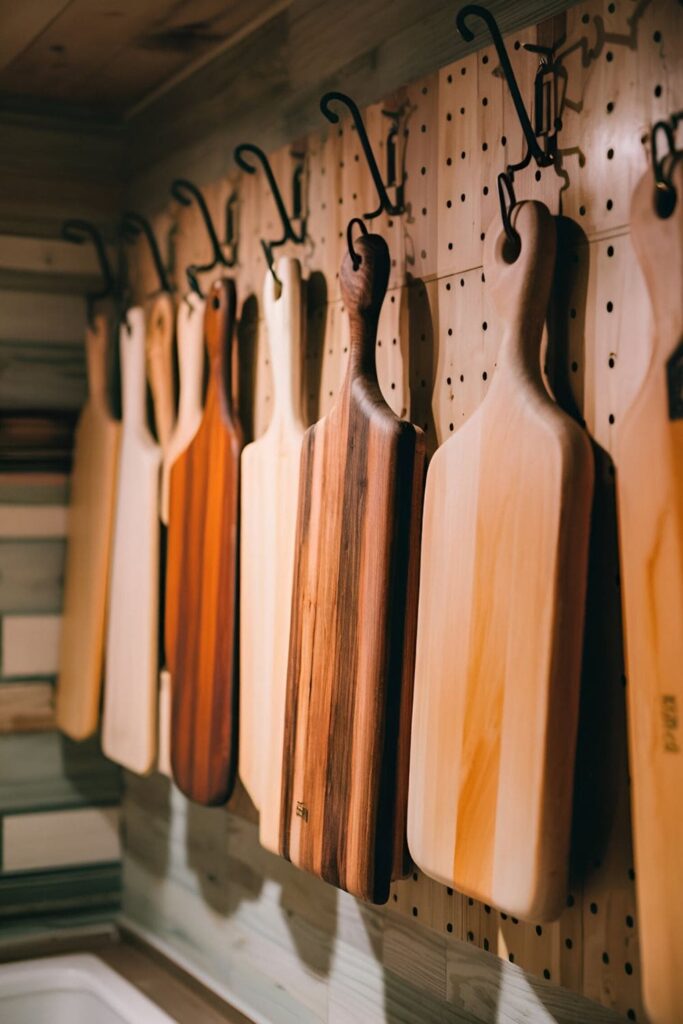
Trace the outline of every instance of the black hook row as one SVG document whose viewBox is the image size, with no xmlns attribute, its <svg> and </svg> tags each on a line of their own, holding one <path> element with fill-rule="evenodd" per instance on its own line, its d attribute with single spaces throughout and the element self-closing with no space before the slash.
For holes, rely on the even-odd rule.
<svg viewBox="0 0 683 1024">
<path fill-rule="evenodd" d="M 92 243 L 95 249 L 102 281 L 102 286 L 100 290 L 88 293 L 86 297 L 88 309 L 88 318 L 92 323 L 92 316 L 95 302 L 116 294 L 117 286 L 107 253 L 105 244 L 99 231 L 92 222 L 82 219 L 75 218 L 65 221 L 62 226 L 61 234 L 64 239 L 76 244 Z"/>
</svg>

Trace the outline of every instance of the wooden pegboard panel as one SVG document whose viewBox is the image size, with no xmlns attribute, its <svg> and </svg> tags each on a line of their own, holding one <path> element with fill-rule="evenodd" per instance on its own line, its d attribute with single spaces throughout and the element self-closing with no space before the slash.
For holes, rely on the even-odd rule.
<svg viewBox="0 0 683 1024">
<path fill-rule="evenodd" d="M 588 0 L 549 22 L 506 39 L 523 96 L 530 106 L 537 59 L 523 49 L 524 42 L 555 42 L 565 76 L 558 164 L 540 171 L 533 164 L 515 177 L 517 198 L 543 199 L 558 218 L 560 253 L 544 354 L 547 382 L 561 404 L 585 424 L 595 443 L 597 474 L 576 796 L 572 886 L 562 918 L 551 925 L 521 922 L 415 873 L 393 886 L 387 913 L 407 915 L 450 939 L 468 942 L 615 1009 L 631 1020 L 643 1020 L 629 814 L 618 564 L 611 451 L 615 424 L 627 406 L 644 372 L 649 326 L 648 302 L 629 238 L 628 215 L 631 192 L 648 161 L 647 134 L 652 122 L 673 112 L 683 91 L 683 8 L 676 1 Z M 499 332 L 482 269 L 483 238 L 498 216 L 496 174 L 524 154 L 520 128 L 492 46 L 487 47 L 395 93 L 364 111 L 370 141 L 383 169 L 389 121 L 383 111 L 401 111 L 399 159 L 405 175 L 406 213 L 399 217 L 380 216 L 372 225 L 387 238 L 392 256 L 390 287 L 381 318 L 377 345 L 378 376 L 385 397 L 397 414 L 410 417 L 425 430 L 430 453 L 470 416 L 486 393 L 496 369 Z M 321 131 L 271 154 L 273 169 L 288 202 L 295 152 L 305 153 L 306 244 L 276 250 L 300 257 L 308 280 L 306 391 L 311 422 L 328 411 L 342 379 L 348 348 L 347 322 L 339 290 L 339 270 L 347 221 L 377 206 L 356 133 L 347 116 L 337 126 L 321 123 Z M 277 237 L 280 228 L 265 180 L 260 174 L 227 177 L 206 189 L 216 222 L 222 224 L 225 200 L 234 188 L 238 194 L 239 266 L 234 270 L 240 302 L 240 400 L 250 437 L 264 432 L 271 407 L 272 379 L 259 305 L 265 265 L 259 239 Z M 176 285 L 184 291 L 183 266 L 209 256 L 196 212 L 170 203 L 154 222 L 162 235 L 173 227 Z M 138 299 L 153 287 L 145 255 L 133 267 Z"/>
</svg>

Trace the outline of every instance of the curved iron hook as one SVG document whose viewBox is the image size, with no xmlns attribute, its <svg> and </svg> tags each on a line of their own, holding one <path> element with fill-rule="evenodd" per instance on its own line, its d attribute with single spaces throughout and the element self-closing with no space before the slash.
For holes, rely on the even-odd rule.
<svg viewBox="0 0 683 1024">
<path fill-rule="evenodd" d="M 134 242 L 143 233 L 149 246 L 155 269 L 159 282 L 159 290 L 171 292 L 172 290 L 160 253 L 156 238 L 149 222 L 144 216 L 133 211 L 126 211 L 122 216 L 120 224 L 120 233 L 124 240 L 129 243 Z"/>
<path fill-rule="evenodd" d="M 197 275 L 212 270 L 218 265 L 226 267 L 234 266 L 235 258 L 227 259 L 224 255 L 206 201 L 200 189 L 190 181 L 186 179 L 179 178 L 172 182 L 170 190 L 173 197 L 184 206 L 190 206 L 194 200 L 197 204 L 209 238 L 212 249 L 212 261 L 206 264 L 191 264 L 186 269 L 186 275 L 190 287 L 200 298 L 204 297 Z"/>
<path fill-rule="evenodd" d="M 508 166 L 508 171 L 513 173 L 526 167 L 532 158 L 540 168 L 553 164 L 553 157 L 545 153 L 538 143 L 516 80 L 503 39 L 495 18 L 488 9 L 476 4 L 468 4 L 459 11 L 456 17 L 456 27 L 465 41 L 470 42 L 474 39 L 474 34 L 467 24 L 467 20 L 476 17 L 484 21 L 488 29 L 498 56 L 503 74 L 507 83 L 527 145 L 527 152 L 523 160 L 518 164 Z"/>
<path fill-rule="evenodd" d="M 511 214 L 517 202 L 511 175 L 506 171 L 498 174 L 497 181 L 501 218 L 507 239 L 512 247 L 511 255 L 516 259 L 521 249 L 521 240 L 519 235 L 512 225 L 511 220 Z M 507 200 L 504 193 L 507 192 Z"/>
<path fill-rule="evenodd" d="M 399 199 L 398 203 L 392 203 L 388 195 L 377 164 L 365 127 L 359 108 L 353 100 L 345 94 L 334 90 L 323 95 L 320 101 L 320 110 L 327 120 L 334 124 L 339 122 L 340 116 L 330 109 L 330 103 L 337 102 L 343 104 L 348 108 L 357 132 L 379 200 L 379 206 L 375 211 L 363 214 L 366 219 L 372 219 L 380 215 L 383 211 L 392 216 L 400 215 L 403 211 L 403 205 L 400 188 L 398 194 Z"/>
<path fill-rule="evenodd" d="M 103 286 L 101 290 L 89 293 L 86 298 L 90 304 L 115 292 L 115 280 L 102 237 L 98 229 L 89 221 L 76 218 L 72 218 L 64 222 L 61 229 L 62 238 L 73 243 L 80 244 L 90 241 L 94 245 L 103 282 Z"/>
<path fill-rule="evenodd" d="M 239 167 L 247 173 L 252 174 L 256 173 L 257 168 L 246 159 L 244 154 L 252 154 L 260 163 L 273 196 L 283 228 L 283 237 L 276 241 L 268 243 L 272 248 L 282 245 L 288 240 L 300 244 L 304 242 L 306 233 L 305 224 L 299 232 L 294 229 L 288 214 L 278 185 L 276 181 L 269 161 L 265 153 L 254 144 L 240 144 L 234 151 L 234 158 Z"/>
<path fill-rule="evenodd" d="M 353 270 L 357 271 L 362 262 L 362 257 L 355 251 L 353 243 L 352 230 L 354 225 L 358 225 L 363 235 L 368 235 L 368 230 L 363 219 L 359 218 L 352 218 L 349 222 L 347 228 L 347 245 L 350 258 L 351 258 Z"/>
<path fill-rule="evenodd" d="M 666 220 L 674 210 L 677 200 L 677 193 L 670 174 L 666 174 L 664 170 L 664 163 L 668 155 L 674 157 L 676 153 L 674 131 L 675 117 L 668 121 L 661 120 L 654 124 L 651 133 L 651 150 L 654 176 L 655 180 L 655 208 L 659 217 Z M 661 157 L 659 156 L 657 139 L 659 134 L 664 134 L 668 149 Z"/>
</svg>

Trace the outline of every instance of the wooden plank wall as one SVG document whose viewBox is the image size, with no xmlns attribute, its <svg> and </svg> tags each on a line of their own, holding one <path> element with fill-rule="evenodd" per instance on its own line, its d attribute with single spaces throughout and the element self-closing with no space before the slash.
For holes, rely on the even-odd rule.
<svg viewBox="0 0 683 1024">
<path fill-rule="evenodd" d="M 22 928 L 48 920 L 63 923 L 74 913 L 94 920 L 111 915 L 119 904 L 121 880 L 120 852 L 118 836 L 119 771 L 103 759 L 96 741 L 77 746 L 54 732 L 54 685 L 57 669 L 68 497 L 68 476 L 62 473 L 26 473 L 0 472 L 0 930 L 5 938 L 19 922 Z M 38 238 L 0 234 L 0 414 L 30 408 L 51 412 L 78 411 L 86 392 L 84 351 L 85 307 L 80 291 L 95 284 L 97 269 L 91 247 Z"/>
<path fill-rule="evenodd" d="M 277 1020 L 289 1020 L 293 1001 L 307 1008 L 296 1020 L 460 1020 L 463 999 L 474 1020 L 515 1020 L 505 960 L 550 983 L 559 1006 L 529 988 L 537 1019 L 570 1019 L 569 989 L 630 1020 L 642 1020 L 626 761 L 624 691 L 613 477 L 610 455 L 614 427 L 638 385 L 647 351 L 649 307 L 628 235 L 629 196 L 648 159 L 648 129 L 678 108 L 683 87 L 683 8 L 675 1 L 586 0 L 551 22 L 507 37 L 509 50 L 522 92 L 530 104 L 536 63 L 521 43 L 555 41 L 566 76 L 558 166 L 541 171 L 532 166 L 517 176 L 517 197 L 543 199 L 557 216 L 561 256 L 544 357 L 547 375 L 560 403 L 585 424 L 595 444 L 598 482 L 594 518 L 571 885 L 565 913 L 553 926 L 519 922 L 415 874 L 395 886 L 386 911 L 370 911 L 337 897 L 258 850 L 253 831 L 228 816 L 187 806 L 157 781 L 130 780 L 125 801 L 127 844 L 125 905 L 130 916 L 156 933 Z M 369 134 L 381 163 L 388 124 L 381 110 L 404 110 L 407 211 L 403 216 L 373 222 L 391 245 L 392 277 L 380 324 L 377 357 L 383 393 L 394 409 L 425 428 L 431 452 L 478 407 L 495 372 L 499 334 L 481 269 L 483 236 L 497 217 L 496 173 L 523 154 L 520 130 L 491 46 L 396 91 L 365 111 Z M 311 421 L 329 409 L 343 372 L 348 340 L 337 278 L 347 220 L 377 205 L 356 135 L 346 120 L 339 129 L 322 127 L 295 144 L 306 149 L 308 236 L 305 246 L 282 249 L 301 258 L 309 281 L 307 383 Z M 249 436 L 258 436 L 269 422 L 270 364 L 259 310 L 264 264 L 258 240 L 277 237 L 279 225 L 263 178 L 234 175 L 211 182 L 206 194 L 218 224 L 233 188 L 239 195 L 239 265 L 235 273 L 241 305 L 241 405 Z M 184 289 L 181 268 L 208 255 L 195 212 L 165 205 L 154 221 L 162 238 L 173 230 L 177 287 Z M 289 145 L 271 153 L 273 167 L 287 197 L 293 164 Z M 462 943 L 489 953 L 482 989 L 467 973 L 482 961 L 465 956 Z M 133 273 L 140 302 L 154 284 L 143 252 Z M 597 1008 L 571 1018 L 589 1020 Z M 260 141 L 257 123 L 248 141 Z"/>
</svg>

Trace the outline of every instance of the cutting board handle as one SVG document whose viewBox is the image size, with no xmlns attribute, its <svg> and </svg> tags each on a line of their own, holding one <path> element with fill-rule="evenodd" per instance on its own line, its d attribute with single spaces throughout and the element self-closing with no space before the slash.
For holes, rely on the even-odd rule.
<svg viewBox="0 0 683 1024">
<path fill-rule="evenodd" d="M 127 310 L 126 316 L 120 327 L 120 336 L 122 400 L 122 418 L 124 426 L 146 428 L 146 377 L 145 354 L 145 321 L 144 312 L 141 307 L 132 307 Z"/>
<path fill-rule="evenodd" d="M 163 450 L 168 444 L 175 424 L 174 371 L 173 361 L 174 317 L 173 299 L 168 292 L 162 292 L 154 301 L 147 321 L 146 344 L 147 370 L 152 395 L 157 438 Z"/>
<path fill-rule="evenodd" d="M 278 261 L 277 272 L 280 288 L 271 272 L 265 275 L 263 290 L 263 300 L 274 385 L 274 406 L 271 424 L 301 425 L 302 421 L 302 289 L 301 266 L 299 260 L 291 257 L 283 257 Z"/>
<path fill-rule="evenodd" d="M 512 256 L 510 244 L 502 227 L 497 232 L 489 231 L 484 256 L 485 279 L 496 311 L 505 327 L 501 344 L 497 377 L 505 375 L 507 370 L 522 373 L 526 378 L 543 387 L 540 362 L 540 345 L 547 312 L 555 264 L 556 234 L 553 218 L 546 206 L 538 201 L 522 201 L 514 207 L 511 216 L 512 226 L 519 236 L 521 247 L 516 259 Z"/>
<path fill-rule="evenodd" d="M 93 324 L 87 327 L 85 340 L 88 392 L 91 400 L 105 407 L 109 414 L 109 408 L 107 400 L 107 372 L 108 328 L 107 317 L 99 313 L 95 318 Z"/>
<path fill-rule="evenodd" d="M 641 179 L 634 192 L 631 209 L 631 236 L 647 286 L 655 320 L 655 344 L 665 358 L 669 356 L 677 342 L 683 342 L 680 333 L 683 316 L 683 222 L 683 157 L 678 156 L 671 171 L 671 181 L 676 193 L 676 202 L 668 217 L 659 217 L 656 207 L 656 186 L 651 167 Z"/>
<path fill-rule="evenodd" d="M 382 236 L 375 234 L 363 234 L 354 241 L 355 251 L 361 262 L 355 268 L 350 253 L 346 252 L 342 264 L 340 278 L 342 297 L 348 313 L 350 328 L 350 349 L 347 382 L 359 375 L 376 380 L 375 350 L 378 320 L 388 284 L 390 268 L 390 257 L 387 244 Z"/>
<path fill-rule="evenodd" d="M 233 343 L 236 307 L 236 291 L 234 281 L 228 278 L 220 278 L 213 283 L 206 299 L 204 322 L 204 337 L 210 365 L 210 387 L 213 386 L 219 398 L 222 415 L 227 422 L 234 422 L 236 418 L 233 406 Z"/>
<path fill-rule="evenodd" d="M 205 301 L 192 292 L 181 304 L 178 315 L 177 340 L 179 380 L 178 420 L 186 421 L 193 418 L 199 409 L 201 411 L 204 349 L 203 344 L 203 321 L 205 314 Z"/>
</svg>

